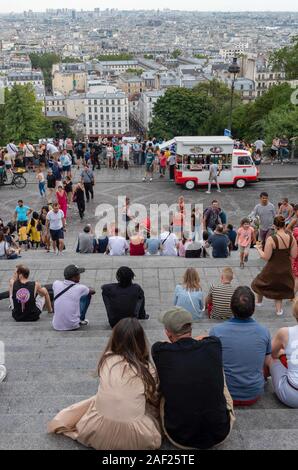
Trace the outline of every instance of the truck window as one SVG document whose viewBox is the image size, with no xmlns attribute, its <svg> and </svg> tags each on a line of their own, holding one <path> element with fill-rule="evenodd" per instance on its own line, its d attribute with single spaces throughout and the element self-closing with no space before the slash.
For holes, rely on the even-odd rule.
<svg viewBox="0 0 298 470">
<path fill-rule="evenodd" d="M 251 157 L 249 156 L 239 156 L 238 159 L 238 165 L 250 165 L 252 164 Z"/>
</svg>

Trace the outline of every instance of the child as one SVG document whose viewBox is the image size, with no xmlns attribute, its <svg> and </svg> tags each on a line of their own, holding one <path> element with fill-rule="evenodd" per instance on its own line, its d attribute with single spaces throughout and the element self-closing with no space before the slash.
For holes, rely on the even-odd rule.
<svg viewBox="0 0 298 470">
<path fill-rule="evenodd" d="M 18 231 L 19 243 L 20 248 L 21 248 L 23 244 L 25 247 L 25 251 L 27 251 L 28 247 L 28 243 L 27 228 L 27 224 L 26 222 L 22 222 L 20 227 Z"/>
<path fill-rule="evenodd" d="M 45 177 L 41 169 L 42 168 L 38 168 L 36 176 L 37 182 L 38 180 L 38 185 L 41 198 L 42 197 L 44 197 L 46 193 L 45 186 Z"/>
<path fill-rule="evenodd" d="M 41 231 L 42 229 L 41 224 L 39 220 L 39 216 L 37 212 L 33 212 L 32 217 L 29 224 L 27 228 L 27 233 L 29 237 L 31 245 L 37 249 L 39 247 L 41 240 Z"/>
<path fill-rule="evenodd" d="M 160 173 L 160 177 L 164 177 L 165 175 L 167 164 L 167 158 L 165 154 L 165 151 L 162 150 L 159 157 L 159 163 L 160 167 L 159 169 Z"/>
<path fill-rule="evenodd" d="M 249 253 L 249 250 L 252 243 L 255 244 L 256 242 L 254 230 L 250 224 L 250 220 L 248 218 L 244 218 L 241 222 L 240 228 L 238 229 L 235 244 L 239 246 L 240 258 L 240 268 L 243 269 L 244 267 L 244 262 L 247 262 Z"/>
</svg>

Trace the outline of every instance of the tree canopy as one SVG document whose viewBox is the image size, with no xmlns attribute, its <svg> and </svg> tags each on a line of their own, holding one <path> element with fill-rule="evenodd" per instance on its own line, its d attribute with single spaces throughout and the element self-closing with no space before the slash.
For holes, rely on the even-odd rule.
<svg viewBox="0 0 298 470">
<path fill-rule="evenodd" d="M 292 37 L 292 45 L 284 47 L 272 53 L 270 57 L 270 61 L 273 66 L 273 70 L 283 70 L 286 74 L 286 79 L 298 79 L 298 36 Z"/>
<path fill-rule="evenodd" d="M 51 90 L 52 88 L 52 66 L 53 64 L 61 62 L 61 58 L 59 55 L 52 53 L 42 53 L 44 54 L 31 53 L 30 56 L 31 61 L 33 69 L 34 68 L 40 68 L 44 74 L 45 86 L 47 90 Z"/>
</svg>

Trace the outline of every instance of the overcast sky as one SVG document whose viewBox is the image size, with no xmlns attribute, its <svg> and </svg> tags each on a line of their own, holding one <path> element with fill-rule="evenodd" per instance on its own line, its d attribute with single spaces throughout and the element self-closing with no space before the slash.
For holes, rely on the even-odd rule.
<svg viewBox="0 0 298 470">
<path fill-rule="evenodd" d="M 15 11 L 21 12 L 30 9 L 38 11 L 48 8 L 59 8 L 92 9 L 96 7 L 104 8 L 133 9 L 158 9 L 167 8 L 185 10 L 218 11 L 253 11 L 257 10 L 266 11 L 298 11 L 298 4 L 297 0 L 250 0 L 250 2 L 243 2 L 243 7 L 238 0 L 210 0 L 204 4 L 195 0 L 150 0 L 150 2 L 143 0 L 116 0 L 46 0 L 42 2 L 39 0 L 10 0 L 6 2 L 0 0 L 0 13 Z"/>
</svg>

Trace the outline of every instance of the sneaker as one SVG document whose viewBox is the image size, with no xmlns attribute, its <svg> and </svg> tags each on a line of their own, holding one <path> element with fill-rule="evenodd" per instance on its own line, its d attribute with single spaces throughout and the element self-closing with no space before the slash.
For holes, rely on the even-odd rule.
<svg viewBox="0 0 298 470">
<path fill-rule="evenodd" d="M 256 303 L 255 305 L 258 307 L 262 307 L 263 305 L 263 303 Z"/>
<path fill-rule="evenodd" d="M 143 182 L 147 180 L 146 179 L 144 176 L 142 179 Z"/>
<path fill-rule="evenodd" d="M 276 312 L 277 317 L 278 316 L 282 316 L 284 312 L 283 311 L 283 310 L 278 311 L 280 312 Z"/>
<path fill-rule="evenodd" d="M 206 191 L 206 194 L 211 194 L 211 192 L 210 191 Z"/>
<path fill-rule="evenodd" d="M 151 179 L 148 181 L 152 182 L 153 178 L 149 178 Z"/>
<path fill-rule="evenodd" d="M 90 320 L 86 319 L 79 322 L 80 326 L 85 326 L 89 325 L 89 321 Z"/>
<path fill-rule="evenodd" d="M 7 373 L 6 367 L 4 365 L 0 365 L 0 383 L 3 382 L 6 377 Z"/>
<path fill-rule="evenodd" d="M 221 193 L 221 190 L 218 189 L 217 192 L 220 193 Z"/>
<path fill-rule="evenodd" d="M 248 260 L 248 255 L 245 255 L 244 260 L 245 264 Z"/>
</svg>

